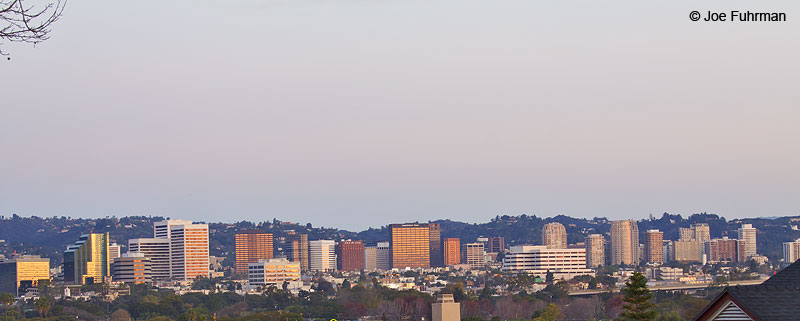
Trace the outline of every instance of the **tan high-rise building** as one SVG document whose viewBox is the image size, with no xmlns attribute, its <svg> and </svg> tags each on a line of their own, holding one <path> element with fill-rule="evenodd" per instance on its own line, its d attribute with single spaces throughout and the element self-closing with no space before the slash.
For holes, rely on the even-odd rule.
<svg viewBox="0 0 800 321">
<path fill-rule="evenodd" d="M 309 271 L 309 247 L 308 234 L 299 234 L 294 232 L 290 232 L 288 236 L 288 243 L 289 252 L 287 255 L 289 259 L 293 262 L 299 262 L 301 267 L 302 271 Z"/>
<path fill-rule="evenodd" d="M 235 234 L 235 267 L 236 273 L 247 274 L 249 264 L 273 258 L 273 234 L 258 230 L 250 230 Z"/>
<path fill-rule="evenodd" d="M 543 244 L 549 248 L 567 248 L 567 234 L 565 228 L 561 223 L 553 222 L 545 225 L 542 232 Z"/>
<path fill-rule="evenodd" d="M 430 266 L 434 267 L 438 267 L 443 266 L 443 256 L 441 238 L 441 228 L 439 223 L 428 223 L 429 228 L 430 248 Z"/>
<path fill-rule="evenodd" d="M 449 266 L 456 265 L 461 263 L 460 244 L 460 238 L 445 238 L 443 243 L 444 261 L 444 266 Z"/>
<path fill-rule="evenodd" d="M 486 249 L 487 252 L 500 253 L 504 252 L 505 250 L 505 246 L 504 237 L 488 237 Z"/>
<path fill-rule="evenodd" d="M 619 221 L 611 221 L 611 265 L 618 265 L 623 264 L 628 265 L 638 265 L 639 261 L 639 239 L 638 226 L 636 220 L 623 220 Z"/>
<path fill-rule="evenodd" d="M 684 241 L 686 241 L 695 240 L 694 231 L 692 228 L 688 228 L 680 227 L 679 230 L 679 240 Z"/>
<path fill-rule="evenodd" d="M 706 223 L 696 223 L 692 225 L 693 235 L 695 239 L 703 244 L 711 239 L 710 236 L 710 228 L 708 224 Z"/>
<path fill-rule="evenodd" d="M 179 280 L 184 280 L 193 279 L 201 276 L 208 277 L 210 273 L 209 260 L 209 232 L 207 224 L 169 224 L 170 253 L 171 257 L 171 278 Z"/>
<path fill-rule="evenodd" d="M 93 233 L 81 235 L 78 241 L 72 245 L 64 252 L 63 271 L 65 284 L 72 284 L 103 283 L 110 275 L 109 240 L 109 235 L 107 231 L 106 233 Z"/>
<path fill-rule="evenodd" d="M 744 256 L 748 259 L 753 256 L 757 255 L 757 238 L 756 236 L 757 232 L 756 228 L 753 228 L 751 224 L 743 224 L 738 230 L 738 239 L 744 242 Z"/>
<path fill-rule="evenodd" d="M 599 266 L 605 265 L 605 239 L 603 235 L 599 234 L 590 234 L 585 239 L 586 255 L 587 267 L 591 268 L 595 268 Z"/>
<path fill-rule="evenodd" d="M 392 259 L 394 268 L 426 268 L 430 267 L 430 228 L 428 224 L 412 223 L 406 224 L 394 224 L 390 225 L 392 237 Z"/>
<path fill-rule="evenodd" d="M 452 294 L 438 294 L 436 302 L 432 303 L 432 317 L 433 321 L 460 321 L 460 303 L 455 302 Z"/>
<path fill-rule="evenodd" d="M 477 243 L 468 243 L 463 245 L 462 258 L 463 263 L 470 265 L 471 268 L 482 268 L 485 264 L 485 253 L 484 243 L 475 242 Z"/>
<path fill-rule="evenodd" d="M 365 249 L 363 241 L 344 240 L 339 242 L 336 246 L 337 268 L 341 271 L 359 271 L 365 269 Z"/>
<path fill-rule="evenodd" d="M 658 230 L 648 230 L 645 234 L 645 245 L 644 243 L 645 258 L 646 262 L 651 263 L 664 263 L 663 246 L 663 233 Z"/>
<path fill-rule="evenodd" d="M 673 241 L 673 247 L 674 253 L 673 257 L 675 261 L 684 262 L 702 262 L 702 244 L 698 241 L 693 239 L 688 241 L 684 240 Z"/>
<path fill-rule="evenodd" d="M 5 292 L 12 294 L 16 296 L 23 294 L 18 292 L 19 288 L 24 284 L 31 287 L 37 287 L 40 280 L 50 280 L 49 269 L 49 258 L 41 258 L 39 255 L 25 255 L 6 260 L 0 260 L 0 293 Z"/>
</svg>

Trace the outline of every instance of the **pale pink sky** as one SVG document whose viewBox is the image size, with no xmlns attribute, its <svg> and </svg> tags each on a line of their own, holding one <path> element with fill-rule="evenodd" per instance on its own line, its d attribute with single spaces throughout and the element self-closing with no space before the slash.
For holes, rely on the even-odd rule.
<svg viewBox="0 0 800 321">
<path fill-rule="evenodd" d="M 577 217 L 642 218 L 649 214 L 711 212 L 731 217 L 800 215 L 800 27 L 793 17 L 800 14 L 797 1 L 673 1 L 653 3 L 648 1 L 335 1 L 181 1 L 157 2 L 71 1 L 48 42 L 36 46 L 3 43 L 13 59 L 0 61 L 0 214 L 54 216 L 159 215 L 206 221 L 263 220 L 279 219 L 352 229 L 398 222 L 447 218 L 477 223 L 502 214 L 568 215 Z M 704 23 L 688 21 L 690 10 L 783 10 L 790 17 L 786 23 Z"/>
</svg>

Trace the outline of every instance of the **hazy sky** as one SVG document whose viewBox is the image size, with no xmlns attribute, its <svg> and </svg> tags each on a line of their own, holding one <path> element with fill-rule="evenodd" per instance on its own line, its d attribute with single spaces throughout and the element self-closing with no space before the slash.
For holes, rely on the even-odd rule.
<svg viewBox="0 0 800 321">
<path fill-rule="evenodd" d="M 800 215 L 800 1 L 691 1 L 341 0 L 107 1 L 72 0 L 48 41 L 37 46 L 3 43 L 12 60 L 0 60 L 0 215 L 98 217 L 110 215 L 157 215 L 206 221 L 281 220 L 352 229 L 402 222 L 445 218 L 479 223 L 500 214 L 568 215 L 577 217 L 642 218 L 649 214 L 709 212 L 731 217 Z M 786 11 L 788 23 L 705 23 L 689 21 L 690 10 Z"/>
</svg>

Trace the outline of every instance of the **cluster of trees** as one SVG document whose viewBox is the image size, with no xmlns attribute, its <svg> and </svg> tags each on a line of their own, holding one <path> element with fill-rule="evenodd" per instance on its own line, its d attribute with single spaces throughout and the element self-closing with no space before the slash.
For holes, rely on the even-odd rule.
<svg viewBox="0 0 800 321">
<path fill-rule="evenodd" d="M 84 320 L 249 320 L 354 319 L 365 316 L 374 316 L 384 320 L 411 320 L 431 319 L 431 303 L 435 300 L 431 295 L 413 290 L 398 291 L 381 286 L 377 279 L 364 277 L 353 284 L 347 282 L 337 289 L 327 281 L 319 280 L 313 286 L 314 292 L 301 291 L 298 296 L 277 287 L 268 287 L 262 294 L 241 296 L 232 292 L 216 291 L 220 289 L 235 289 L 239 284 L 203 279 L 196 283 L 197 288 L 209 289 L 211 294 L 193 293 L 178 295 L 168 290 L 160 290 L 144 285 L 130 286 L 130 294 L 122 296 L 111 302 L 98 301 L 54 300 L 51 294 L 60 292 L 44 290 L 40 299 L 15 305 L 11 294 L 0 294 L 4 315 L 8 318 L 25 318 L 53 320 L 79 319 Z M 489 286 L 478 292 L 468 291 L 462 282 L 450 282 L 441 292 L 452 294 L 461 305 L 461 316 L 466 321 L 497 320 L 535 320 L 539 321 L 616 319 L 621 320 L 689 320 L 708 304 L 709 300 L 676 293 L 651 293 L 647 288 L 643 274 L 635 273 L 621 293 L 606 293 L 586 298 L 570 298 L 567 291 L 568 283 L 564 281 L 551 283 L 543 290 L 531 293 L 522 290 L 515 294 L 497 295 Z M 103 291 L 102 285 L 85 286 L 84 291 Z M 716 293 L 705 293 L 712 297 Z"/>
</svg>

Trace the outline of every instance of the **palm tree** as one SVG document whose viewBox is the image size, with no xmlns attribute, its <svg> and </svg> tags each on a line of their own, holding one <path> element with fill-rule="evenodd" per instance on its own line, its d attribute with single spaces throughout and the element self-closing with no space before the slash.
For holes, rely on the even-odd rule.
<svg viewBox="0 0 800 321">
<path fill-rule="evenodd" d="M 46 317 L 47 314 L 50 308 L 50 301 L 45 297 L 40 297 L 35 301 L 35 305 L 41 317 Z"/>
</svg>

